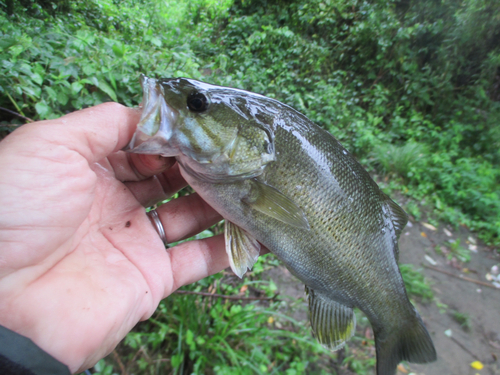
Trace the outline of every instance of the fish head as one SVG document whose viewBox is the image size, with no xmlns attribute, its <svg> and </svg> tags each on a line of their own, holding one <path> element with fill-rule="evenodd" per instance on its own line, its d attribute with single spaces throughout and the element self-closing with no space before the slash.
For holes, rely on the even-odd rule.
<svg viewBox="0 0 500 375">
<path fill-rule="evenodd" d="M 265 97 L 241 90 L 212 85 L 194 80 L 182 78 L 170 79 L 152 79 L 142 75 L 141 80 L 143 91 L 142 116 L 134 135 L 126 150 L 135 153 L 162 155 L 166 157 L 176 157 L 180 164 L 189 172 L 204 180 L 222 180 L 248 178 L 261 174 L 266 164 L 275 159 L 273 119 L 274 115 L 272 105 L 269 109 L 262 101 Z"/>
</svg>

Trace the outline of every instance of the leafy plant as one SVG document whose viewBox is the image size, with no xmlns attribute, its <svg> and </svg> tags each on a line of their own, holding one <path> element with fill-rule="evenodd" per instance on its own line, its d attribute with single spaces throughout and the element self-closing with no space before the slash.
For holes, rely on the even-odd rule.
<svg viewBox="0 0 500 375">
<path fill-rule="evenodd" d="M 420 171 L 424 169 L 426 164 L 425 157 L 428 153 L 425 145 L 414 142 L 408 142 L 400 146 L 392 144 L 384 144 L 374 148 L 373 152 L 373 156 L 378 164 L 381 171 L 387 174 L 393 173 L 407 180 L 415 175 L 415 171 Z"/>
<path fill-rule="evenodd" d="M 299 374 L 303 373 L 320 374 L 328 373 L 321 362 L 336 355 L 324 348 L 312 337 L 309 328 L 280 312 L 286 303 L 279 301 L 270 301 L 267 307 L 257 301 L 243 303 L 222 298 L 185 294 L 175 294 L 162 302 L 154 316 L 146 322 L 140 323 L 127 337 L 118 350 L 128 370 L 154 374 L 160 373 L 189 374 Z M 234 276 L 218 274 L 183 289 L 192 292 L 207 291 L 211 293 L 236 296 L 242 294 L 247 296 L 250 291 L 268 296 L 274 296 L 272 284 L 263 281 L 251 280 L 237 281 Z M 257 264 L 265 269 L 267 261 L 266 257 L 262 257 Z"/>
<path fill-rule="evenodd" d="M 432 300 L 434 296 L 433 292 L 428 282 L 425 278 L 423 274 L 412 265 L 410 264 L 402 264 L 399 266 L 407 292 L 410 298 L 418 298 L 424 302 L 428 302 Z"/>
<path fill-rule="evenodd" d="M 453 310 L 451 313 L 454 320 L 458 323 L 459 323 L 462 328 L 466 331 L 470 330 L 470 317 L 468 314 L 464 313 L 460 313 L 459 311 Z"/>
<path fill-rule="evenodd" d="M 470 250 L 469 250 L 465 248 L 460 245 L 460 239 L 456 239 L 455 241 L 449 243 L 449 247 L 450 251 L 447 257 L 450 260 L 455 257 L 457 259 L 461 262 L 469 262 L 471 258 Z"/>
</svg>

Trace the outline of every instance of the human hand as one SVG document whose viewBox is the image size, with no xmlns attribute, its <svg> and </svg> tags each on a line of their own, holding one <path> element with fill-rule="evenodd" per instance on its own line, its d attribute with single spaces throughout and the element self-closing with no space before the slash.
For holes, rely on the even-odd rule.
<svg viewBox="0 0 500 375">
<path fill-rule="evenodd" d="M 229 265 L 221 236 L 184 243 L 166 250 L 143 208 L 173 194 L 186 184 L 173 160 L 159 157 L 124 153 L 120 150 L 130 141 L 140 116 L 139 112 L 114 103 L 107 103 L 67 115 L 58 119 L 24 125 L 0 142 L 0 324 L 33 340 L 37 345 L 76 372 L 90 367 L 110 352 L 138 321 L 150 318 L 161 300 L 180 287 L 222 270 Z M 220 216 L 194 193 L 169 202 L 158 209 L 169 243 L 189 237 L 221 220 Z"/>
</svg>

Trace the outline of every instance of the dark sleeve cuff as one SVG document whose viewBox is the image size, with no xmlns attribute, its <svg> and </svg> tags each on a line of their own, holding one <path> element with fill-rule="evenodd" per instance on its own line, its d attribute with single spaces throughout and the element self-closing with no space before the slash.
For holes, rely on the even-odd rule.
<svg viewBox="0 0 500 375">
<path fill-rule="evenodd" d="M 30 339 L 14 332 L 0 325 L 0 374 L 7 375 L 71 375 L 67 366 L 57 360 L 41 349 Z"/>
</svg>

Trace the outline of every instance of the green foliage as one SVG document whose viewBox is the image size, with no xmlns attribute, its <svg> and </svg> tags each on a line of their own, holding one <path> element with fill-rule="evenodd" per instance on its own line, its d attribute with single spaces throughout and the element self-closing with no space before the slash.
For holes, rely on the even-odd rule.
<svg viewBox="0 0 500 375">
<path fill-rule="evenodd" d="M 426 163 L 425 157 L 429 154 L 425 146 L 425 145 L 410 141 L 400 146 L 392 144 L 383 144 L 375 148 L 372 154 L 377 163 L 380 170 L 387 174 L 394 174 L 406 180 L 411 179 L 415 173 L 421 172 Z"/>
<path fill-rule="evenodd" d="M 312 338 L 309 328 L 280 312 L 288 304 L 283 301 L 271 301 L 267 307 L 257 301 L 249 302 L 197 295 L 175 294 L 162 302 L 152 318 L 139 324 L 127 337 L 118 350 L 122 361 L 130 372 L 154 374 L 276 374 L 329 374 L 319 361 L 331 358 L 334 354 L 325 349 Z M 241 295 L 248 296 L 250 292 L 270 297 L 274 295 L 273 284 L 258 280 L 252 280 L 254 274 L 242 281 L 232 276 L 228 277 L 220 273 L 183 289 L 193 292 L 209 291 L 211 293 L 235 296 Z M 261 257 L 256 266 L 262 270 L 268 266 L 268 257 Z M 106 366 L 100 366 L 106 371 L 110 371 L 111 361 L 107 360 Z"/>
<path fill-rule="evenodd" d="M 431 288 L 428 282 L 424 277 L 424 275 L 411 264 L 401 264 L 399 267 L 402 275 L 406 290 L 410 298 L 419 298 L 423 302 L 428 302 L 432 300 L 434 296 Z"/>
<path fill-rule="evenodd" d="M 1 41 L 0 46 L 0 106 L 10 108 L 36 120 L 57 117 L 65 113 L 111 100 L 120 102 L 130 106 L 138 104 L 142 98 L 138 77 L 141 72 L 153 72 L 160 76 L 189 76 L 200 78 L 199 63 L 189 47 L 177 44 L 172 46 L 167 39 L 176 33 L 165 17 L 156 13 L 159 4 L 146 13 L 130 4 L 121 3 L 125 10 L 119 12 L 117 7 L 103 1 L 98 3 L 101 14 L 79 13 L 79 8 L 72 9 L 75 13 L 64 18 L 53 18 L 41 10 L 43 18 L 19 18 L 17 23 L 12 22 L 11 18 L 0 12 Z M 161 35 L 157 32 L 159 28 L 168 32 Z"/>
<path fill-rule="evenodd" d="M 468 314 L 459 312 L 460 311 L 453 310 L 451 313 L 453 318 L 465 331 L 469 331 L 471 326 L 470 325 L 470 317 Z"/>
<path fill-rule="evenodd" d="M 8 1 L 0 15 L 0 106 L 37 120 L 56 117 L 73 110 L 112 100 L 135 106 L 141 99 L 138 77 L 140 73 L 161 77 L 186 76 L 263 93 L 291 105 L 331 132 L 366 165 L 401 179 L 409 195 L 432 206 L 437 217 L 475 230 L 490 244 L 500 244 L 500 125 L 500 5 L 486 0 L 463 0 L 451 2 L 428 0 L 391 1 L 369 0 L 329 0 L 293 1 L 240 0 L 153 1 L 147 0 L 114 2 L 110 0 L 87 0 L 80 2 L 30 0 Z M 3 114 L 11 123 L 23 121 Z"/>
<path fill-rule="evenodd" d="M 471 251 L 465 248 L 460 245 L 461 242 L 459 238 L 454 241 L 449 243 L 449 251 L 448 256 L 447 256 L 449 260 L 455 258 L 461 262 L 469 262 L 471 258 Z"/>
<path fill-rule="evenodd" d="M 361 375 L 369 375 L 373 374 L 376 363 L 375 343 L 372 329 L 368 320 L 358 308 L 354 310 L 356 316 L 357 326 L 356 333 L 346 345 L 344 362 L 342 363 L 356 374 Z"/>
</svg>

